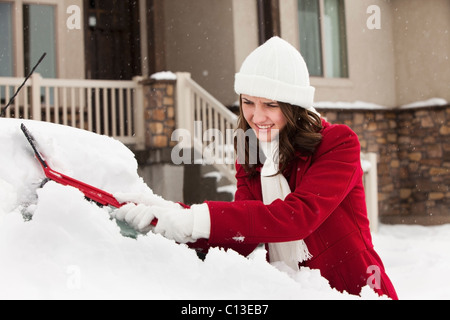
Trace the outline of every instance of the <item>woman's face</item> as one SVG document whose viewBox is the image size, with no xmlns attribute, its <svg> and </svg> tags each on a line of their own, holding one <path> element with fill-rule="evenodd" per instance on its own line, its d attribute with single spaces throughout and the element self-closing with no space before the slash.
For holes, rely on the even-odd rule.
<svg viewBox="0 0 450 320">
<path fill-rule="evenodd" d="M 244 118 L 254 131 L 258 139 L 262 141 L 271 141 L 283 129 L 287 122 L 285 117 L 282 112 L 280 107 L 276 101 L 268 99 L 250 96 L 249 95 L 241 94 L 241 101 Z"/>
</svg>

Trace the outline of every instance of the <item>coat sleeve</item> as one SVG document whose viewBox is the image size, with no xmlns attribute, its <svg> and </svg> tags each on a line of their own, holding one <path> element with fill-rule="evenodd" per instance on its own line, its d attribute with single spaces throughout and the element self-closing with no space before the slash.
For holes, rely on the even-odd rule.
<svg viewBox="0 0 450 320">
<path fill-rule="evenodd" d="M 349 127 L 342 125 L 334 125 L 324 130 L 323 138 L 312 159 L 310 166 L 301 178 L 297 178 L 297 184 L 294 190 L 283 200 L 278 199 L 268 205 L 264 205 L 262 201 L 250 200 L 229 203 L 221 202 L 207 202 L 210 210 L 211 226 L 210 243 L 231 243 L 238 240 L 247 243 L 259 243 L 292 241 L 306 238 L 320 226 L 339 205 L 355 185 L 362 174 L 360 159 L 360 144 L 357 136 Z"/>
<path fill-rule="evenodd" d="M 226 250 L 231 249 L 235 251 L 244 256 L 247 256 L 255 250 L 259 243 L 244 243 L 243 239 L 238 236 L 231 241 L 224 242 L 220 241 L 213 243 L 206 239 L 201 239 L 193 243 L 188 243 L 189 247 L 199 252 L 206 254 L 211 247 L 220 247 Z M 235 193 L 235 202 L 253 200 L 254 198 L 246 179 L 247 175 L 243 167 L 238 163 L 236 163 L 236 169 L 237 189 Z"/>
<path fill-rule="evenodd" d="M 255 200 L 255 198 L 251 191 L 249 186 L 248 183 L 247 175 L 243 167 L 238 163 L 236 163 L 236 171 L 237 189 L 235 193 L 235 198 L 234 196 L 235 201 Z"/>
</svg>

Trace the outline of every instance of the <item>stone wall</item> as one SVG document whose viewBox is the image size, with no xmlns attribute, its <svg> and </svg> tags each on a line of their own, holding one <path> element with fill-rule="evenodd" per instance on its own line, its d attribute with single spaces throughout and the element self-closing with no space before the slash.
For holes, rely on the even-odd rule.
<svg viewBox="0 0 450 320">
<path fill-rule="evenodd" d="M 171 151 L 176 142 L 171 141 L 171 136 L 176 127 L 175 116 L 175 105 L 176 101 L 175 92 L 176 80 L 161 80 L 147 79 L 141 82 L 143 86 L 144 104 L 145 131 L 146 149 L 142 151 L 135 152 L 139 167 L 139 174 L 143 179 L 156 194 L 163 196 L 167 200 L 183 202 L 183 182 L 184 170 L 183 166 L 174 165 L 171 159 Z"/>
<path fill-rule="evenodd" d="M 380 221 L 386 223 L 415 223 L 427 225 L 431 224 L 450 223 L 450 105 L 445 106 L 390 110 L 320 109 L 321 114 L 331 123 L 343 123 L 351 127 L 358 134 L 361 144 L 362 152 L 376 152 L 378 157 L 378 188 Z"/>
<path fill-rule="evenodd" d="M 147 79 L 142 82 L 144 90 L 144 103 L 146 142 L 146 147 L 152 149 L 159 149 L 168 148 L 174 146 L 174 142 L 171 141 L 171 137 L 172 133 L 175 129 L 175 90 L 176 80 L 159 80 Z"/>
</svg>

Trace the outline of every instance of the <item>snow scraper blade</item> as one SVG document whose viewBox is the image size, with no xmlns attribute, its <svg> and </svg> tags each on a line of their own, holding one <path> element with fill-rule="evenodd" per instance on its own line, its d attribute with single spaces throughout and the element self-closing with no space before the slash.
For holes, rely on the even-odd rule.
<svg viewBox="0 0 450 320">
<path fill-rule="evenodd" d="M 120 208 L 127 203 L 119 203 L 112 194 L 70 177 L 51 169 L 45 159 L 39 151 L 36 145 L 36 141 L 30 132 L 22 122 L 21 128 L 26 138 L 30 144 L 34 152 L 36 157 L 40 164 L 44 172 L 45 176 L 49 179 L 61 184 L 74 187 L 81 191 L 85 196 L 87 198 L 93 201 L 102 206 L 111 206 L 116 208 Z M 158 219 L 154 219 L 151 224 L 155 227 Z"/>
</svg>

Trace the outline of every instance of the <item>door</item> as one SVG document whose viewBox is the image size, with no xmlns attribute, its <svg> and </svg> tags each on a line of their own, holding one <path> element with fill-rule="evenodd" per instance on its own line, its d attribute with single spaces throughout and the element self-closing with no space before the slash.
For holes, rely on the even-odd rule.
<svg viewBox="0 0 450 320">
<path fill-rule="evenodd" d="M 85 23 L 86 79 L 93 79 L 116 80 L 130 80 L 133 76 L 141 75 L 140 37 L 139 14 L 139 1 L 119 0 L 85 0 L 84 4 L 85 16 Z"/>
</svg>

